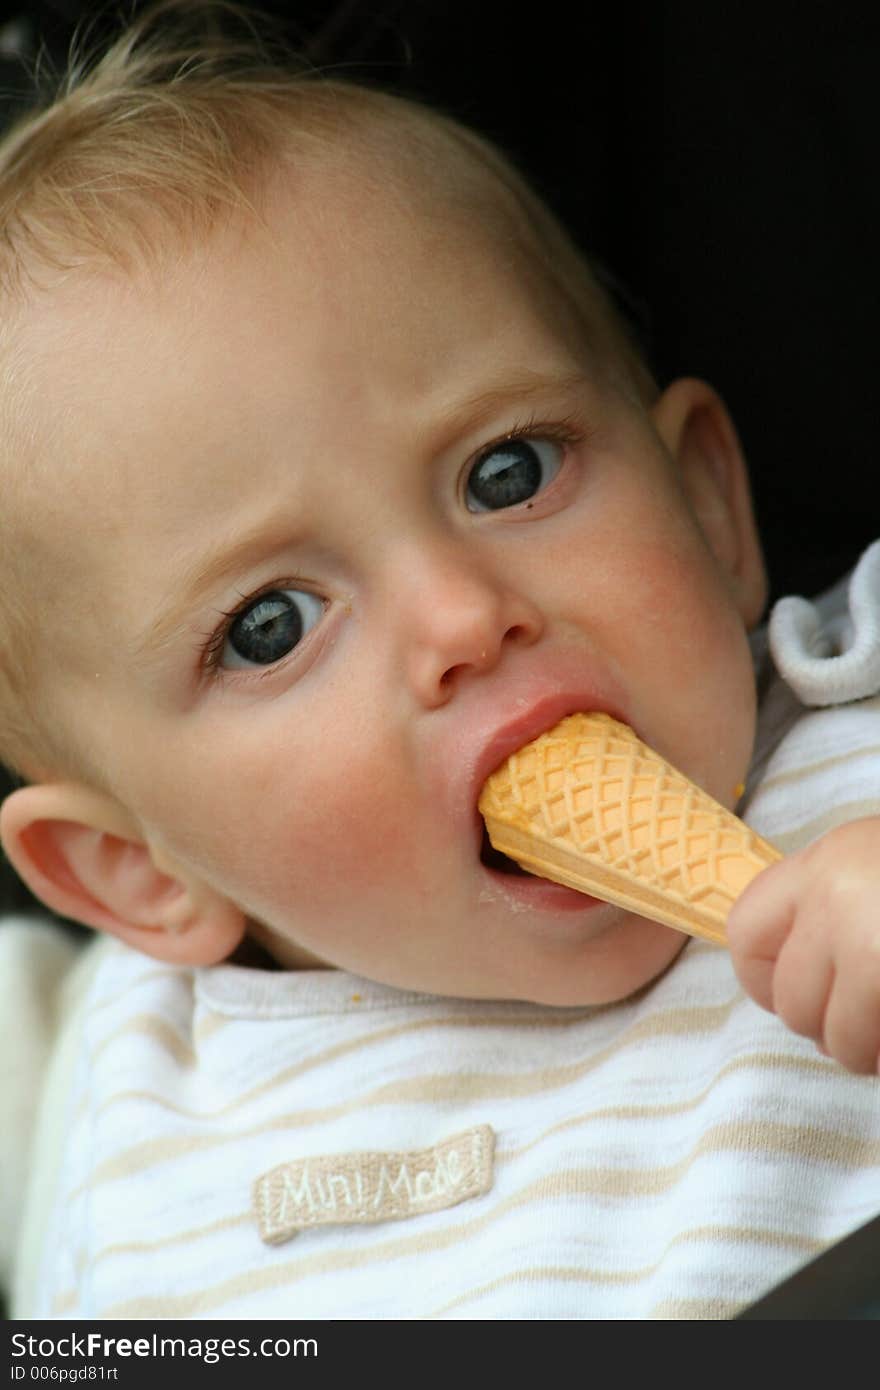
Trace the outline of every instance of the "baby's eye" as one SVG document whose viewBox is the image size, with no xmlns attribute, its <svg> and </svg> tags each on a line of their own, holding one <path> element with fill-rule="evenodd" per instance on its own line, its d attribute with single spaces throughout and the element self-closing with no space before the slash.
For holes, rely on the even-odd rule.
<svg viewBox="0 0 880 1390">
<path fill-rule="evenodd" d="M 470 470 L 466 488 L 466 506 L 473 512 L 493 511 L 510 507 L 527 501 L 553 480 L 561 467 L 564 450 L 563 444 L 553 440 L 518 437 L 493 445 L 482 453 Z"/>
<path fill-rule="evenodd" d="M 255 599 L 239 612 L 229 627 L 221 651 L 218 664 L 225 669 L 240 669 L 256 665 L 265 666 L 279 661 L 290 652 L 319 620 L 324 610 L 324 602 L 309 592 L 293 590 L 272 590 Z"/>
</svg>

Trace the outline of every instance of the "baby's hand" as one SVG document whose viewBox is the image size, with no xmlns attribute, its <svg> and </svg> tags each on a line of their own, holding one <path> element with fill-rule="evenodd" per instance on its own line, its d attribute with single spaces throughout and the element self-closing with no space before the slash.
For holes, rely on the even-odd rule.
<svg viewBox="0 0 880 1390">
<path fill-rule="evenodd" d="M 728 917 L 728 941 L 735 969 L 744 988 L 759 1005 L 777 1014 L 793 1031 L 814 1039 L 822 1050 L 853 1072 L 876 1075 L 880 1069 L 880 816 L 847 823 L 761 873 L 741 895 Z"/>
</svg>

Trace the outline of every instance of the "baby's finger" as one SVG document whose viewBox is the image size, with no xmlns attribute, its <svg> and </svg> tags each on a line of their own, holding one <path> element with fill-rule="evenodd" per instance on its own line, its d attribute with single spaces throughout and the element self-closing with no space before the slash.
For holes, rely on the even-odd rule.
<svg viewBox="0 0 880 1390">
<path fill-rule="evenodd" d="M 877 979 L 871 971 L 857 970 L 848 973 L 845 981 L 841 971 L 837 976 L 829 997 L 824 1017 L 821 1038 L 825 1051 L 848 1070 L 860 1074 L 877 1075 L 880 1056 L 880 996 Z"/>
<path fill-rule="evenodd" d="M 835 966 L 820 925 L 813 931 L 810 923 L 799 920 L 783 942 L 772 976 L 772 1009 L 791 1030 L 822 1044 L 828 1007 L 835 981 Z"/>
<path fill-rule="evenodd" d="M 764 1008 L 773 1011 L 773 978 L 778 956 L 793 924 L 797 905 L 800 873 L 792 870 L 796 857 L 782 861 L 761 872 L 743 892 L 729 913 L 726 924 L 728 945 L 736 971 L 746 991 Z"/>
</svg>

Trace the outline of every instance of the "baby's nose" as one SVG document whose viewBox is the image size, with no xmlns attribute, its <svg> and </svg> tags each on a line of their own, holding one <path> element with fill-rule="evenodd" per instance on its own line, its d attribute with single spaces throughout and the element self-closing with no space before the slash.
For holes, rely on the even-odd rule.
<svg viewBox="0 0 880 1390">
<path fill-rule="evenodd" d="M 469 563 L 459 556 L 446 556 L 441 564 L 434 556 L 429 570 L 422 555 L 420 580 L 410 588 L 411 609 L 408 614 L 408 680 L 420 703 L 431 709 L 445 704 L 463 681 L 493 669 L 511 645 L 528 645 L 538 640 L 544 627 L 539 609 L 523 592 L 487 570 Z"/>
</svg>

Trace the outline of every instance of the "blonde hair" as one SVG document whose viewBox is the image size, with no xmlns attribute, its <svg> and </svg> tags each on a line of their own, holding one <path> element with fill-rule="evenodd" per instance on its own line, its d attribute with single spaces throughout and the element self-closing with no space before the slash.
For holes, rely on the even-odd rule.
<svg viewBox="0 0 880 1390">
<path fill-rule="evenodd" d="M 264 38 L 266 23 L 225 3 L 165 0 L 141 16 L 97 61 L 73 54 L 68 74 L 50 101 L 20 119 L 0 142 L 0 457 L 4 496 L 0 523 L 0 762 L 29 776 L 78 771 L 72 747 L 40 712 L 36 645 L 17 558 L 26 530 L 15 529 L 16 499 L 35 448 L 27 420 L 36 405 L 28 388 L 28 365 L 15 350 L 15 314 L 59 276 L 112 264 L 125 271 L 156 262 L 171 243 L 196 245 L 238 211 L 259 215 L 260 190 L 273 166 L 292 148 L 302 157 L 328 155 L 336 148 L 372 155 L 399 204 L 423 181 L 442 193 L 514 242 L 641 396 L 653 395 L 653 383 L 623 324 L 580 253 L 513 166 L 491 144 L 453 120 L 412 100 L 311 71 Z"/>
</svg>

